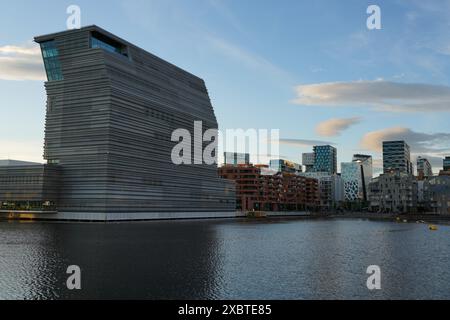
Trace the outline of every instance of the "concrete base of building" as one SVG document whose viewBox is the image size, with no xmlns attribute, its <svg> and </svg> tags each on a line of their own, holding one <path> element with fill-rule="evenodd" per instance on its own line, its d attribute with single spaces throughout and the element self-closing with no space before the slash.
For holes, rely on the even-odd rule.
<svg viewBox="0 0 450 320">
<path fill-rule="evenodd" d="M 220 212 L 151 212 L 147 213 L 143 212 L 131 213 L 100 213 L 66 212 L 41 212 L 35 211 L 31 212 L 23 211 L 0 211 L 0 219 L 19 220 L 37 220 L 70 221 L 88 221 L 95 222 L 134 221 L 157 220 L 191 219 L 231 218 L 245 217 L 245 214 L 238 211 Z"/>
</svg>

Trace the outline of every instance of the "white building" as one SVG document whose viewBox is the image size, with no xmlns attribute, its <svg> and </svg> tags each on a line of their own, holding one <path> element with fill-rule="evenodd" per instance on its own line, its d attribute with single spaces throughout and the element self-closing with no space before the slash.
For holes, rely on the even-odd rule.
<svg viewBox="0 0 450 320">
<path fill-rule="evenodd" d="M 300 174 L 301 175 L 307 177 L 313 178 L 318 180 L 319 186 L 320 207 L 324 210 L 329 210 L 340 206 L 344 199 L 344 190 L 342 178 L 339 174 L 335 174 L 331 175 L 327 172 L 305 172 Z"/>
<path fill-rule="evenodd" d="M 345 201 L 355 201 L 363 198 L 363 187 L 361 171 L 361 167 L 359 163 L 355 162 L 349 162 L 347 163 L 341 163 L 341 171 L 344 189 L 344 197 Z"/>
<path fill-rule="evenodd" d="M 354 154 L 352 162 L 345 163 L 341 163 L 341 171 L 344 188 L 344 195 L 345 201 L 367 200 L 367 191 L 373 175 L 372 157 L 368 155 Z"/>
</svg>

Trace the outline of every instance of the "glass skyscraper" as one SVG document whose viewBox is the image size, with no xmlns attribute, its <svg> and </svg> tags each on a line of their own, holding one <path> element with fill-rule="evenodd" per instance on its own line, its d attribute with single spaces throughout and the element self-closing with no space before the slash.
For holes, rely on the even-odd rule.
<svg viewBox="0 0 450 320">
<path fill-rule="evenodd" d="M 313 149 L 315 156 L 314 162 L 313 171 L 318 172 L 326 172 L 330 174 L 337 174 L 337 150 L 335 147 L 328 145 L 322 146 L 314 146 Z"/>
<path fill-rule="evenodd" d="M 443 161 L 443 170 L 446 171 L 450 171 L 450 156 L 447 156 Z"/>
<path fill-rule="evenodd" d="M 367 193 L 368 187 L 373 175 L 372 160 L 371 155 L 355 154 L 352 162 L 345 163 L 341 163 L 341 172 L 342 178 L 344 182 L 344 195 L 346 201 L 367 200 Z"/>
<path fill-rule="evenodd" d="M 397 171 L 412 174 L 413 172 L 412 164 L 410 160 L 410 146 L 404 141 L 383 141 L 383 169 L 385 174 L 392 171 Z"/>
</svg>

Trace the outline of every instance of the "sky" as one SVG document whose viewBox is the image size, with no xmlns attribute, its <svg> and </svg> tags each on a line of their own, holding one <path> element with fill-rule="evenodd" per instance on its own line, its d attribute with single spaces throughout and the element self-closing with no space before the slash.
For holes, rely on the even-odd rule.
<svg viewBox="0 0 450 320">
<path fill-rule="evenodd" d="M 430 159 L 435 172 L 442 167 L 442 158 L 450 153 L 450 32 L 450 1 L 356 0 L 284 0 L 280 1 L 234 0 L 167 0 L 49 1 L 0 0 L 0 159 L 13 159 L 43 162 L 42 155 L 45 115 L 45 98 L 43 65 L 39 50 L 32 40 L 34 36 L 66 30 L 67 6 L 74 4 L 81 7 L 81 26 L 95 24 L 204 79 L 221 129 L 280 129 L 280 155 L 289 160 L 301 163 L 301 153 L 310 152 L 314 144 L 332 144 L 338 148 L 338 162 L 350 161 L 354 153 L 372 154 L 377 172 L 381 165 L 381 140 L 404 139 L 410 144 L 413 159 L 420 155 Z M 368 30 L 366 23 L 368 5 L 379 5 L 381 12 L 381 29 Z"/>
</svg>

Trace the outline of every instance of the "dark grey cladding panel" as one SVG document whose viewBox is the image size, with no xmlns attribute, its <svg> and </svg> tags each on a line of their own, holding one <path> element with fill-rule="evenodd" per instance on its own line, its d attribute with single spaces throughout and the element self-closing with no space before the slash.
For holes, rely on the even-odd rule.
<svg viewBox="0 0 450 320">
<path fill-rule="evenodd" d="M 58 160 L 62 168 L 62 182 L 60 197 L 60 211 L 87 212 L 114 212 L 235 211 L 235 196 L 234 183 L 218 178 L 216 165 L 174 165 L 171 161 L 171 150 L 176 143 L 171 141 L 171 132 L 178 128 L 186 128 L 193 134 L 193 121 L 202 121 L 204 131 L 210 128 L 217 128 L 217 121 L 203 80 L 94 26 L 35 38 L 37 42 L 54 39 L 58 47 L 64 80 L 45 83 L 48 96 L 45 139 L 45 159 Z M 90 31 L 100 32 L 128 46 L 128 57 L 89 46 Z"/>
</svg>

